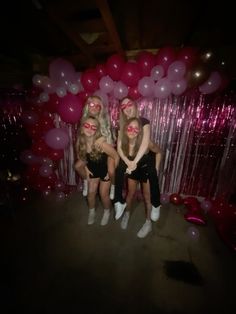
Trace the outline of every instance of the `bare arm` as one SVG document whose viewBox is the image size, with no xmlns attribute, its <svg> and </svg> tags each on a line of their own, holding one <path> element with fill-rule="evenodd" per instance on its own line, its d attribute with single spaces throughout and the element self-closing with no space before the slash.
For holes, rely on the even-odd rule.
<svg viewBox="0 0 236 314">
<path fill-rule="evenodd" d="M 128 167 L 129 167 L 130 160 L 125 156 L 121 147 L 121 143 L 120 132 L 118 134 L 117 147 L 117 151 L 122 160 L 123 160 Z"/>
<path fill-rule="evenodd" d="M 151 125 L 147 124 L 143 127 L 143 136 L 141 144 L 137 154 L 133 162 L 137 164 L 138 162 L 146 152 L 149 146 L 150 138 L 150 126 Z"/>
<path fill-rule="evenodd" d="M 101 145 L 101 147 L 102 151 L 106 153 L 109 157 L 113 158 L 115 162 L 115 166 L 116 168 L 119 162 L 119 156 L 115 149 L 111 146 L 113 145 L 106 143 L 108 142 L 103 142 Z"/>
</svg>

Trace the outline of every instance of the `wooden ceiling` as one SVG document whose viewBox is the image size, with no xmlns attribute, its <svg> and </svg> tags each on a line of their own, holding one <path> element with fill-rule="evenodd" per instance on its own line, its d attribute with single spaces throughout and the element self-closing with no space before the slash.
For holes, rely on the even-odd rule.
<svg viewBox="0 0 236 314">
<path fill-rule="evenodd" d="M 57 57 L 62 57 L 72 62 L 77 70 L 80 71 L 106 61 L 109 56 L 115 53 L 119 53 L 129 58 L 133 58 L 141 50 L 149 50 L 156 52 L 159 48 L 169 45 L 179 48 L 188 45 L 203 48 L 210 48 L 223 60 L 228 63 L 235 77 L 236 40 L 234 22 L 234 11 L 229 1 L 220 2 L 203 0 L 195 1 L 184 0 L 180 1 L 162 0 L 77 0 L 9 0 L 1 5 L 0 36 L 1 43 L 0 58 L 0 83 L 2 87 L 22 82 L 29 82 L 34 73 L 42 73 L 47 75 L 49 62 Z"/>
</svg>

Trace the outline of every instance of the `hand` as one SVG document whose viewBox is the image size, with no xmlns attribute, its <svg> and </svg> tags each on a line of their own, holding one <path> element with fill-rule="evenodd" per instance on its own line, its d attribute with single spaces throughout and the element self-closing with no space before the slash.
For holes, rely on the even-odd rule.
<svg viewBox="0 0 236 314">
<path fill-rule="evenodd" d="M 128 169 L 132 172 L 133 171 L 137 168 L 137 163 L 133 161 L 130 161 L 128 165 Z"/>
<path fill-rule="evenodd" d="M 105 181 L 109 181 L 110 179 L 108 172 L 107 174 L 104 178 Z"/>
<path fill-rule="evenodd" d="M 85 168 L 86 172 L 86 177 L 88 181 L 91 175 L 92 177 L 93 175 L 93 174 L 86 166 Z"/>
</svg>

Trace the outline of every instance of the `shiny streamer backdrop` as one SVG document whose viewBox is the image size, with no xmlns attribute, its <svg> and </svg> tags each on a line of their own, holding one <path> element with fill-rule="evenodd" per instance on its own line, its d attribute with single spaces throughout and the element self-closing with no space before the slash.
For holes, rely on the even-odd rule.
<svg viewBox="0 0 236 314">
<path fill-rule="evenodd" d="M 236 141 L 236 96 L 233 92 L 223 95 L 202 95 L 197 92 L 193 92 L 183 96 L 177 97 L 173 96 L 166 99 L 142 99 L 138 101 L 139 114 L 149 119 L 151 124 L 151 136 L 153 141 L 159 144 L 162 150 L 162 160 L 159 175 L 159 180 L 160 188 L 162 193 L 179 193 L 185 195 L 193 195 L 210 198 L 219 197 L 227 198 L 233 193 L 235 193 L 236 181 L 236 153 L 235 149 Z M 66 152 L 65 157 L 60 166 L 59 172 L 64 179 L 69 184 L 79 184 L 81 179 L 74 173 L 73 166 L 75 160 L 74 151 L 71 145 Z M 119 117 L 119 104 L 116 98 L 110 98 L 108 110 L 114 134 L 117 134 L 118 121 Z M 74 144 L 78 126 L 76 125 L 71 126 L 67 124 L 71 138 L 73 138 L 70 144 Z M 60 122 L 61 128 L 67 125 Z"/>
<path fill-rule="evenodd" d="M 193 195 L 205 197 L 222 197 L 227 199 L 236 190 L 236 96 L 233 91 L 223 95 L 202 95 L 197 92 L 192 92 L 187 95 L 162 99 L 143 99 L 138 101 L 138 107 L 141 115 L 149 119 L 151 123 L 151 134 L 152 140 L 159 144 L 162 150 L 162 160 L 159 175 L 160 188 L 162 193 L 180 193 L 186 195 Z M 70 137 L 70 144 L 64 153 L 64 158 L 59 162 L 58 175 L 67 185 L 81 185 L 80 179 L 74 170 L 75 155 L 74 146 L 76 140 L 78 125 L 63 122 L 57 114 L 54 120 L 56 127 L 66 128 Z M 17 104 L 4 106 L 1 107 L 1 125 L 3 129 L 7 125 L 14 125 L 20 122 L 20 116 L 24 105 L 22 99 L 17 98 Z M 113 132 L 117 133 L 119 114 L 119 104 L 117 99 L 110 97 L 108 110 Z"/>
</svg>

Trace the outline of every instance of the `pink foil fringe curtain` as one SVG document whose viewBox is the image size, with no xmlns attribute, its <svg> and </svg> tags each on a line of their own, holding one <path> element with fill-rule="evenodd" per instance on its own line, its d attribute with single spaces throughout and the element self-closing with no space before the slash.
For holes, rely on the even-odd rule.
<svg viewBox="0 0 236 314">
<path fill-rule="evenodd" d="M 151 124 L 151 134 L 152 140 L 159 144 L 163 154 L 159 176 L 160 189 L 162 193 L 180 193 L 186 195 L 193 195 L 212 198 L 217 197 L 222 197 L 226 199 L 235 192 L 236 188 L 236 95 L 232 92 L 222 95 L 202 95 L 194 91 L 186 95 L 177 97 L 173 96 L 166 99 L 142 99 L 138 101 L 138 107 L 141 115 L 149 119 Z M 54 121 L 56 127 L 64 128 L 69 132 L 70 144 L 64 153 L 64 158 L 59 162 L 58 175 L 67 185 L 81 187 L 81 180 L 74 170 L 75 155 L 74 148 L 78 128 L 78 124 L 68 124 L 62 121 L 59 116 L 55 114 Z M 1 108 L 1 125 L 15 125 L 21 123 L 20 118 L 24 104 L 22 98 L 16 100 L 17 105 L 12 106 L 8 105 Z M 108 110 L 114 135 L 116 135 L 119 116 L 119 104 L 117 99 L 110 97 Z"/>
<path fill-rule="evenodd" d="M 234 94 L 230 93 L 226 95 L 203 95 L 193 92 L 192 94 L 178 97 L 173 96 L 166 99 L 142 99 L 138 101 L 139 114 L 149 119 L 151 124 L 151 134 L 152 140 L 160 145 L 163 154 L 159 176 L 159 181 L 161 193 L 180 193 L 186 195 L 194 195 L 202 197 L 222 197 L 227 198 L 234 192 L 236 184 L 236 154 L 235 150 L 236 140 L 236 98 Z M 70 135 L 71 141 L 69 148 L 65 152 L 65 158 L 60 162 L 59 173 L 60 177 L 69 185 L 80 185 L 80 179 L 75 172 L 73 166 L 75 161 L 74 146 L 78 126 L 66 124 L 57 117 L 56 122 L 57 126 L 67 128 Z M 108 111 L 110 116 L 113 133 L 116 133 L 119 115 L 119 108 L 117 99 L 110 98 Z"/>
</svg>

